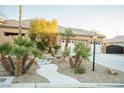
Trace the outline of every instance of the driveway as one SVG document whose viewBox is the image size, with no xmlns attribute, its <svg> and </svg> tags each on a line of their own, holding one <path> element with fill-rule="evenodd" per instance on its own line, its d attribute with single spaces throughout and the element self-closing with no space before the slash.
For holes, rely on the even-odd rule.
<svg viewBox="0 0 124 93">
<path fill-rule="evenodd" d="M 116 69 L 124 72 L 124 55 L 120 55 L 110 54 L 96 54 L 96 61 L 94 62 L 101 64 L 105 66 L 110 67 L 114 69 Z M 92 55 L 90 58 L 91 62 L 93 58 L 92 59 Z"/>
</svg>

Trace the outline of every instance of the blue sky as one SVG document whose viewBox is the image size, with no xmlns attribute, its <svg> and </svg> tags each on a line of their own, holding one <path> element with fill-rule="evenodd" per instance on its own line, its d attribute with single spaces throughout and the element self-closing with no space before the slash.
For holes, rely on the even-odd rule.
<svg viewBox="0 0 124 93">
<path fill-rule="evenodd" d="M 23 19 L 32 19 L 37 17 L 44 18 L 50 20 L 53 18 L 57 19 L 59 24 L 60 25 L 68 27 L 82 28 L 84 29 L 91 30 L 93 29 L 105 34 L 108 38 L 111 37 L 116 36 L 117 34 L 117 30 L 119 33 L 119 35 L 124 35 L 124 15 L 124 6 L 111 6 L 113 5 L 107 6 L 87 6 L 55 6 L 53 5 L 49 6 L 45 5 L 40 6 L 36 5 L 26 5 L 28 6 L 23 6 Z M 7 6 L 2 6 L 1 11 L 3 12 L 7 19 L 14 19 L 18 20 L 18 6 L 11 5 Z"/>
</svg>

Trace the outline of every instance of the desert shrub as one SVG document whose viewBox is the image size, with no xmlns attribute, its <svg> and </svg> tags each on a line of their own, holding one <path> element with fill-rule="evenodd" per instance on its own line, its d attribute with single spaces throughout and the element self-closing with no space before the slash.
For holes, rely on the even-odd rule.
<svg viewBox="0 0 124 93">
<path fill-rule="evenodd" d="M 78 67 L 80 68 L 75 69 L 75 74 L 81 74 L 86 73 L 86 69 L 82 66 Z"/>
<path fill-rule="evenodd" d="M 61 45 L 54 45 L 53 48 L 56 49 L 60 49 L 61 47 Z"/>
<path fill-rule="evenodd" d="M 61 48 L 61 45 L 54 45 L 53 48 L 55 49 L 55 53 L 57 53 L 57 50 Z"/>
<path fill-rule="evenodd" d="M 65 57 L 69 57 L 70 55 L 70 49 L 66 49 L 63 53 L 64 58 Z"/>
</svg>

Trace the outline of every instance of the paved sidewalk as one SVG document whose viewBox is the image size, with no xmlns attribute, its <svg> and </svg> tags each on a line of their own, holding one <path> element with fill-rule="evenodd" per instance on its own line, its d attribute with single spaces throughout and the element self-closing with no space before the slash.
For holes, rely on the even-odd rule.
<svg viewBox="0 0 124 93">
<path fill-rule="evenodd" d="M 1 85 L 0 83 L 0 88 L 124 88 L 124 84 L 118 83 L 87 83 L 73 84 L 58 84 L 44 83 L 16 83 L 18 84 L 5 85 Z"/>
</svg>

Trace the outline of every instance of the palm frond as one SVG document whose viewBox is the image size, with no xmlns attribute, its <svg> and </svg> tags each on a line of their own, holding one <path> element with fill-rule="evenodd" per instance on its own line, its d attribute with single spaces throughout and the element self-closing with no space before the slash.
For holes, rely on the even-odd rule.
<svg viewBox="0 0 124 93">
<path fill-rule="evenodd" d="M 5 55 L 9 54 L 12 48 L 11 44 L 8 42 L 6 42 L 0 45 L 0 54 Z"/>
<path fill-rule="evenodd" d="M 30 47 L 36 47 L 36 43 L 27 38 L 23 37 L 22 37 L 18 36 L 20 37 L 14 38 L 14 44 L 21 46 Z"/>
<path fill-rule="evenodd" d="M 11 55 L 15 55 L 20 58 L 21 57 L 27 54 L 28 52 L 28 48 L 24 47 L 26 46 L 21 46 L 16 45 L 12 48 L 11 52 Z"/>
<path fill-rule="evenodd" d="M 78 43 L 74 45 L 76 46 L 75 49 L 76 54 L 84 59 L 89 60 L 88 58 L 90 55 L 90 49 L 83 43 Z"/>
<path fill-rule="evenodd" d="M 60 34 L 63 36 L 68 37 L 74 37 L 74 35 L 71 29 L 72 28 L 66 28 L 64 33 Z"/>
<path fill-rule="evenodd" d="M 29 48 L 30 51 L 35 57 L 42 58 L 42 53 L 39 49 L 35 48 Z"/>
</svg>

